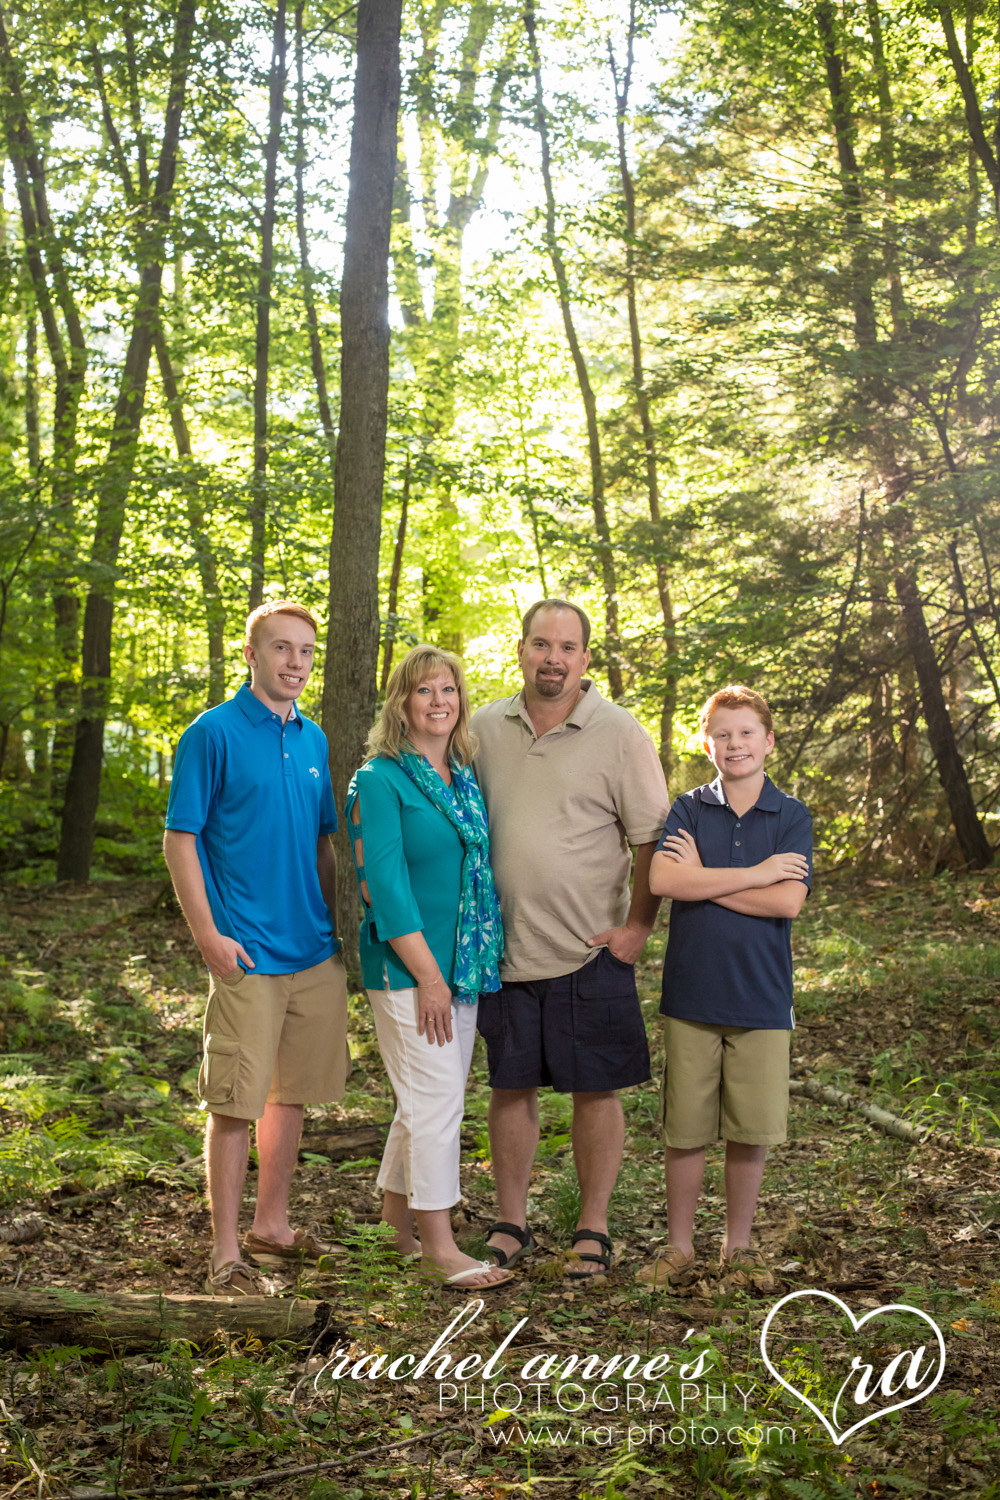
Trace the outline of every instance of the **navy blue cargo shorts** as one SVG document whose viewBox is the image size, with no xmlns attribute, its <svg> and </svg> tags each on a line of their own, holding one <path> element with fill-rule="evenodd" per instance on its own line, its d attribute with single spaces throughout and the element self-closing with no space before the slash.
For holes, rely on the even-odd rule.
<svg viewBox="0 0 1000 1500">
<path fill-rule="evenodd" d="M 478 1029 L 487 1044 L 490 1087 L 513 1090 L 550 1086 L 558 1092 L 609 1092 L 650 1080 L 651 1073 L 648 1044 L 637 993 L 634 966 L 621 962 L 604 947 L 586 965 L 570 974 L 532 982 L 505 982 L 498 993 L 482 995 L 478 1009 Z"/>
</svg>

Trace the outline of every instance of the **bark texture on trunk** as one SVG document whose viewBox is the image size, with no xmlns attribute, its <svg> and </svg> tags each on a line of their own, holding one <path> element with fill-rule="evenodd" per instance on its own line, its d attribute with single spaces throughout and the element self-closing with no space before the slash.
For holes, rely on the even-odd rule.
<svg viewBox="0 0 1000 1500">
<path fill-rule="evenodd" d="M 533 0 L 529 0 L 524 11 L 535 85 L 535 123 L 540 142 L 541 166 L 546 208 L 545 239 L 556 283 L 562 321 L 585 411 L 591 478 L 591 500 L 596 538 L 595 548 L 603 589 L 606 639 L 606 667 L 612 699 L 620 699 L 624 690 L 616 570 L 613 545 L 606 507 L 605 479 L 595 395 L 573 317 L 568 275 L 556 228 L 556 208 L 552 176 L 547 112 L 545 107 Z"/>
<path fill-rule="evenodd" d="M 941 784 L 946 796 L 959 845 L 966 861 L 972 868 L 985 868 L 993 862 L 993 852 L 980 822 L 949 712 L 939 667 L 928 630 L 922 602 L 912 567 L 906 567 L 896 574 L 894 584 L 908 646 L 914 662 L 920 694 L 921 708 Z"/>
<path fill-rule="evenodd" d="M 360 0 L 358 11 L 357 60 L 341 305 L 341 406 L 335 470 L 335 505 L 330 554 L 329 624 L 325 658 L 322 721 L 330 745 L 330 771 L 336 804 L 342 810 L 350 778 L 360 763 L 377 704 L 376 680 L 379 636 L 378 580 L 389 378 L 388 267 L 400 86 L 401 0 Z M 342 833 L 338 835 L 338 929 L 350 968 L 357 965 L 357 892 L 349 846 Z"/>
<path fill-rule="evenodd" d="M 94 842 L 110 678 L 116 569 L 145 403 L 148 370 L 156 329 L 180 129 L 194 29 L 195 0 L 180 0 L 175 19 L 170 85 L 156 182 L 147 208 L 148 222 L 141 250 L 143 264 L 98 502 L 91 558 L 94 581 L 86 601 L 82 647 L 83 684 L 61 827 L 57 879 L 80 882 L 89 878 Z"/>
<path fill-rule="evenodd" d="M 254 461 L 252 481 L 249 610 L 257 608 L 263 601 L 266 556 L 268 437 L 268 389 L 270 342 L 270 320 L 273 279 L 277 184 L 277 162 L 280 145 L 287 67 L 286 0 L 278 0 L 274 24 L 269 89 L 269 126 L 265 152 L 265 182 L 264 205 L 261 223 L 261 245 L 256 304 L 254 396 Z"/>
<path fill-rule="evenodd" d="M 608 42 L 609 59 L 616 96 L 616 117 L 619 166 L 625 210 L 625 282 L 632 362 L 633 396 L 642 434 L 648 508 L 654 533 L 656 583 L 663 626 L 666 660 L 660 718 L 660 759 L 668 782 L 672 772 L 672 735 L 676 698 L 676 679 L 677 631 L 668 570 L 662 551 L 663 520 L 661 512 L 656 438 L 644 368 L 642 335 L 639 316 L 635 251 L 637 228 L 635 188 L 628 157 L 626 123 L 633 66 L 636 19 L 636 0 L 631 0 L 625 70 L 620 75 L 610 38 Z"/>
</svg>

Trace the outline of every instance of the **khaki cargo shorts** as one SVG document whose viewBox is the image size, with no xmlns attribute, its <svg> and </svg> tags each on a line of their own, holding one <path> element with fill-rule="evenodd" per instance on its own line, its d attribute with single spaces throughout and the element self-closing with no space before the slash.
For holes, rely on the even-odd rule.
<svg viewBox="0 0 1000 1500">
<path fill-rule="evenodd" d="M 350 1064 L 347 1042 L 347 994 L 345 966 L 338 954 L 309 969 L 284 975 L 259 975 L 240 969 L 222 979 L 212 974 L 204 1023 L 204 1051 L 198 1086 L 203 1107 L 217 1114 L 250 1120 L 262 1117 L 266 1102 L 302 1105 L 333 1102 L 343 1097 Z"/>
<path fill-rule="evenodd" d="M 707 1145 L 720 1138 L 750 1145 L 774 1145 L 786 1140 L 790 1041 L 790 1031 L 710 1025 L 666 1016 L 662 1020 L 666 1054 L 660 1100 L 665 1145 L 683 1150 Z"/>
</svg>

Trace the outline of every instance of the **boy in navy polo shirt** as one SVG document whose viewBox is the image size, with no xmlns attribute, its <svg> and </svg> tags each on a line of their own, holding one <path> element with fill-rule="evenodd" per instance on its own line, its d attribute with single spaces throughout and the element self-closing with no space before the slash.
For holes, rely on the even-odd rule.
<svg viewBox="0 0 1000 1500">
<path fill-rule="evenodd" d="M 770 1292 L 775 1285 L 762 1253 L 749 1242 L 768 1146 L 786 1139 L 789 1039 L 794 1024 L 790 930 L 810 888 L 812 843 L 810 814 L 801 802 L 779 791 L 765 774 L 764 763 L 774 744 L 771 715 L 764 698 L 743 685 L 728 686 L 707 699 L 700 718 L 704 748 L 719 774 L 716 780 L 678 798 L 672 805 L 651 869 L 650 890 L 672 900 L 661 1005 L 666 1053 L 662 1095 L 669 1244 L 637 1274 L 646 1286 L 685 1285 L 698 1275 L 692 1241 L 696 1208 L 703 1180 L 706 1145 L 722 1136 L 725 1141 L 726 1226 L 719 1267 L 732 1283 Z"/>
</svg>

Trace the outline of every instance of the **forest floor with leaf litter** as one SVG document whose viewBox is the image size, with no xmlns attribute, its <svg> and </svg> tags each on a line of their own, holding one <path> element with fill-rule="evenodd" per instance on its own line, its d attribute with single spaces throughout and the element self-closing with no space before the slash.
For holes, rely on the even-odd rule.
<svg viewBox="0 0 1000 1500">
<path fill-rule="evenodd" d="M 332 1309 L 330 1331 L 316 1348 L 233 1337 L 115 1354 L 71 1342 L 40 1345 L 15 1315 L 19 1291 L 59 1287 L 82 1292 L 201 1293 L 210 1227 L 198 1157 L 202 1119 L 195 1096 L 204 983 L 184 922 L 161 881 L 104 883 L 77 890 L 9 888 L 0 896 L 4 1073 L 0 1080 L 0 1225 L 29 1217 L 40 1237 L 0 1246 L 6 1353 L 0 1396 L 0 1483 L 37 1495 L 212 1493 L 211 1484 L 326 1500 L 367 1500 L 367 1496 L 616 1496 L 1000 1494 L 997 1423 L 1000 1203 L 999 1199 L 1000 875 L 989 874 L 901 884 L 840 880 L 819 891 L 796 926 L 798 1028 L 793 1038 L 792 1077 L 818 1079 L 939 1132 L 917 1146 L 885 1137 L 852 1112 L 793 1098 L 788 1143 L 770 1155 L 757 1221 L 758 1240 L 778 1273 L 778 1292 L 761 1298 L 720 1283 L 714 1273 L 721 1230 L 721 1156 L 711 1156 L 696 1243 L 704 1274 L 681 1295 L 640 1292 L 632 1272 L 667 1240 L 654 1084 L 625 1094 L 628 1146 L 611 1213 L 619 1266 L 597 1284 L 567 1283 L 565 1254 L 577 1213 L 567 1098 L 544 1095 L 542 1137 L 529 1214 L 541 1247 L 444 1352 L 488 1356 L 520 1323 L 496 1381 L 331 1379 L 331 1358 L 424 1353 L 472 1298 L 425 1285 L 386 1248 L 377 1231 L 376 1161 L 393 1106 L 364 997 L 352 1002 L 353 1075 L 341 1106 L 309 1111 L 293 1193 L 293 1223 L 317 1222 L 350 1247 L 350 1259 L 284 1277 L 283 1295 L 320 1299 Z M 927 1400 L 873 1421 L 836 1446 L 816 1416 L 771 1379 L 761 1360 L 759 1329 L 779 1296 L 802 1287 L 835 1293 L 860 1317 L 891 1302 L 921 1308 L 943 1331 L 947 1353 L 943 1379 Z M 835 1317 L 805 1317 L 786 1326 L 795 1382 L 827 1413 L 853 1351 L 877 1360 L 896 1346 L 890 1329 L 853 1343 Z M 460 1242 L 475 1253 L 495 1212 L 487 1142 L 485 1061 L 476 1050 L 463 1138 L 462 1203 L 453 1217 Z M 508 1378 L 529 1360 L 574 1354 L 673 1356 L 661 1378 L 628 1383 L 618 1371 L 597 1387 Z M 640 974 L 657 1072 L 660 931 L 650 944 Z M 704 1351 L 702 1379 L 685 1383 L 693 1351 Z"/>
</svg>

